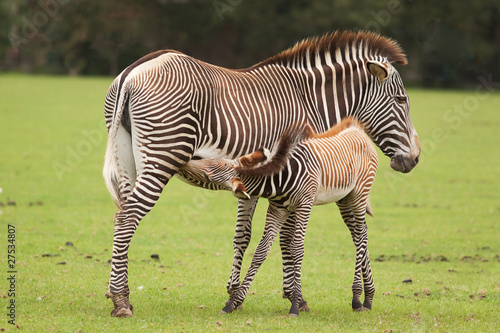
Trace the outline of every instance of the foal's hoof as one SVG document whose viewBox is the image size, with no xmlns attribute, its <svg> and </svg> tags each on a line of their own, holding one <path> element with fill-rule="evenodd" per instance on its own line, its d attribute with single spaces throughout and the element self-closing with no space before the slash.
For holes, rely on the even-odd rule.
<svg viewBox="0 0 500 333">
<path fill-rule="evenodd" d="M 293 302 L 288 314 L 288 316 L 292 318 L 296 318 L 299 317 L 299 308 L 298 304 Z"/>
<path fill-rule="evenodd" d="M 310 309 L 306 301 L 305 300 L 301 300 L 299 303 L 299 311 L 305 312 L 309 312 L 310 310 Z"/>
<path fill-rule="evenodd" d="M 107 292 L 105 296 L 112 299 L 115 308 L 111 312 L 111 316 L 114 317 L 124 318 L 133 316 L 133 307 L 130 303 L 128 299 L 128 292 L 117 294 L 112 294 L 111 292 Z"/>
<path fill-rule="evenodd" d="M 235 309 L 231 303 L 229 302 L 227 302 L 225 306 L 221 311 L 220 314 L 228 314 L 232 313 Z"/>
<path fill-rule="evenodd" d="M 230 314 L 235 310 L 228 309 L 226 308 L 228 307 L 224 307 L 220 312 L 219 315 L 226 315 Z M 237 310 L 241 308 L 239 308 L 234 309 Z"/>
<path fill-rule="evenodd" d="M 353 308 L 353 311 L 357 312 L 361 312 L 370 311 L 372 310 L 370 309 L 362 306 L 358 308 Z"/>
<path fill-rule="evenodd" d="M 127 308 L 116 308 L 112 310 L 111 315 L 113 317 L 124 318 L 129 317 L 133 317 L 133 313 L 131 309 Z"/>
<path fill-rule="evenodd" d="M 227 308 L 227 306 L 222 309 L 219 314 L 222 315 L 224 315 L 232 313 L 234 311 L 243 309 L 243 305 L 241 304 L 238 306 L 233 310 L 229 310 L 225 308 Z"/>
</svg>

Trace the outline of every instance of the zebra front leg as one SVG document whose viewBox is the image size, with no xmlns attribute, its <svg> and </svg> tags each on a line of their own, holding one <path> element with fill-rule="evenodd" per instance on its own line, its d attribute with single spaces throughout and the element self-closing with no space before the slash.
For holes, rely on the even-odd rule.
<svg viewBox="0 0 500 333">
<path fill-rule="evenodd" d="M 227 284 L 227 291 L 229 295 L 232 295 L 235 290 L 240 286 L 240 279 L 241 267 L 244 255 L 245 252 L 250 242 L 251 237 L 252 219 L 259 198 L 254 197 L 250 199 L 238 199 L 238 215 L 233 243 L 234 255 L 231 274 Z"/>
<path fill-rule="evenodd" d="M 291 212 L 286 221 L 282 227 L 280 231 L 280 246 L 282 255 L 283 275 L 283 292 L 282 297 L 288 299 L 292 301 L 291 297 L 292 295 L 292 287 L 294 280 L 294 264 L 292 256 L 290 249 L 291 243 L 294 235 L 295 225 L 295 212 Z M 299 302 L 299 311 L 309 312 L 310 309 L 306 300 L 302 299 Z"/>
<path fill-rule="evenodd" d="M 269 206 L 266 217 L 266 222 L 264 232 L 255 252 L 249 269 L 242 283 L 230 297 L 225 306 L 221 311 L 221 313 L 230 313 L 242 305 L 251 284 L 260 266 L 266 258 L 270 248 L 274 241 L 282 225 L 288 216 L 289 212 L 283 208 L 280 208 L 271 203 Z"/>
</svg>

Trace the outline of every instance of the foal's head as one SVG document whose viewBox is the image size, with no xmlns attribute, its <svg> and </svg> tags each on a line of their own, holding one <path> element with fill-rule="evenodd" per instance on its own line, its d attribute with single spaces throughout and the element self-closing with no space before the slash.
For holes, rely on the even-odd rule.
<svg viewBox="0 0 500 333">
<path fill-rule="evenodd" d="M 246 189 L 238 176 L 235 168 L 240 166 L 240 159 L 245 158 L 245 163 L 256 163 L 254 158 L 253 161 L 251 155 L 246 155 L 237 160 L 231 160 L 218 157 L 196 160 L 192 160 L 182 167 L 178 172 L 182 179 L 192 185 L 213 190 L 230 190 L 238 198 L 248 199 L 251 197 L 246 193 Z"/>
</svg>

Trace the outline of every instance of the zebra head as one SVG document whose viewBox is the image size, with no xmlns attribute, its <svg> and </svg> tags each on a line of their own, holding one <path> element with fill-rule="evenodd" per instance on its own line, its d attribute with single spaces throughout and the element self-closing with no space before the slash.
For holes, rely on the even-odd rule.
<svg viewBox="0 0 500 333">
<path fill-rule="evenodd" d="M 364 110 L 358 117 L 363 123 L 368 133 L 377 146 L 382 150 L 385 155 L 391 158 L 390 166 L 395 170 L 400 172 L 407 173 L 411 171 L 418 163 L 421 150 L 417 133 L 410 118 L 409 109 L 409 99 L 400 75 L 390 62 L 384 61 L 367 61 L 366 65 L 372 85 L 371 93 L 367 104 Z"/>
</svg>

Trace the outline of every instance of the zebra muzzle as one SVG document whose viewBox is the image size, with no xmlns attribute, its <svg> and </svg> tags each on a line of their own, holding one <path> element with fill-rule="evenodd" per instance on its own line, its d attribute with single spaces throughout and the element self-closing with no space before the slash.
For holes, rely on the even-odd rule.
<svg viewBox="0 0 500 333">
<path fill-rule="evenodd" d="M 419 161 L 419 157 L 413 157 L 410 155 L 396 155 L 391 158 L 390 167 L 394 170 L 399 172 L 406 173 L 410 172 L 417 164 Z"/>
</svg>

